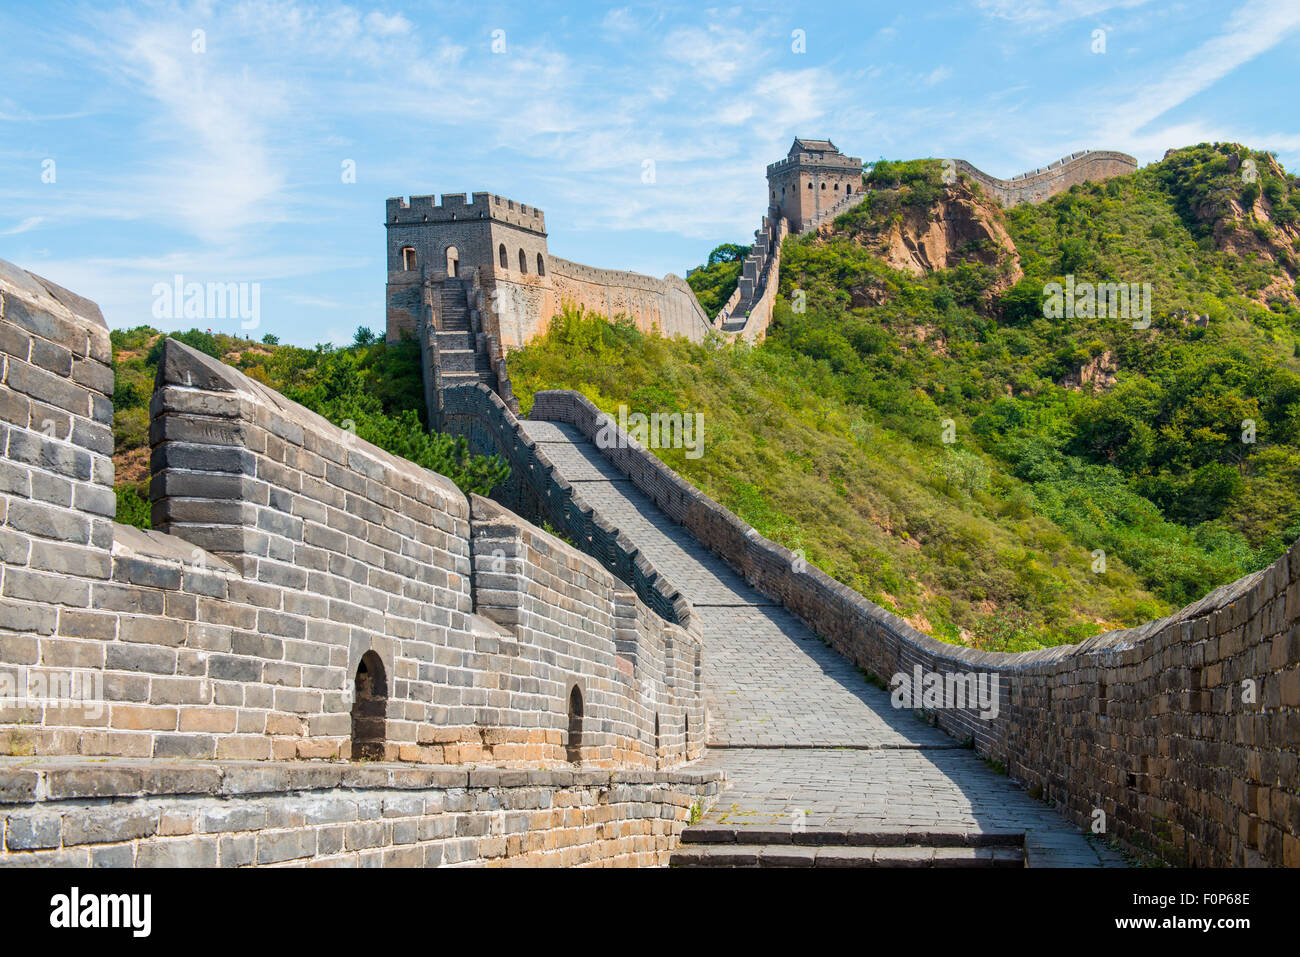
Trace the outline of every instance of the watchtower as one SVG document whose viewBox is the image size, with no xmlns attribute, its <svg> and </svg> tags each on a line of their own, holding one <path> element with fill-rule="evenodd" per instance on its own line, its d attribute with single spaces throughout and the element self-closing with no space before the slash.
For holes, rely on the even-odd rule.
<svg viewBox="0 0 1300 957">
<path fill-rule="evenodd" d="M 776 222 L 781 216 L 789 220 L 791 232 L 798 233 L 821 211 L 830 209 L 862 189 L 862 160 L 858 157 L 845 156 L 830 140 L 795 138 L 786 158 L 767 166 L 770 216 Z"/>
<path fill-rule="evenodd" d="M 489 192 L 475 192 L 467 203 L 465 194 L 443 194 L 439 204 L 432 195 L 386 200 L 387 259 L 387 334 L 394 339 L 404 330 L 415 334 L 425 282 L 436 288 L 449 279 L 464 278 L 475 269 L 484 288 L 493 289 L 498 281 L 531 284 L 548 275 L 549 259 L 544 215 L 541 210 Z"/>
</svg>

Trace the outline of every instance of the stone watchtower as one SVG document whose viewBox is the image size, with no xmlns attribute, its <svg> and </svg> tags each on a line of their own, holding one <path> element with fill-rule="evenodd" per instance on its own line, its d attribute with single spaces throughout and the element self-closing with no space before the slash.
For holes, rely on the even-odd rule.
<svg viewBox="0 0 1300 957">
<path fill-rule="evenodd" d="M 386 205 L 387 253 L 387 335 L 392 340 L 405 331 L 416 334 L 426 287 L 436 293 L 450 280 L 465 279 L 475 272 L 483 288 L 490 291 L 500 280 L 526 288 L 548 284 L 549 261 L 544 213 L 540 210 L 488 192 L 475 192 L 467 203 L 465 194 L 442 194 L 440 204 L 431 196 L 412 196 L 409 200 L 389 198 Z"/>
<path fill-rule="evenodd" d="M 799 233 L 821 213 L 839 205 L 842 201 L 862 190 L 862 163 L 860 158 L 843 155 L 831 141 L 795 138 L 786 158 L 767 166 L 770 216 L 777 223 L 782 216 L 789 221 L 791 233 Z"/>
</svg>

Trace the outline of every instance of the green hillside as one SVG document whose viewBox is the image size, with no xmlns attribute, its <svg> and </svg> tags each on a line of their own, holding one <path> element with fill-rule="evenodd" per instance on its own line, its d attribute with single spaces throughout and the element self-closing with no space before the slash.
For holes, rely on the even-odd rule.
<svg viewBox="0 0 1300 957">
<path fill-rule="evenodd" d="M 706 452 L 695 460 L 672 448 L 656 454 L 768 536 L 796 550 L 837 578 L 939 637 L 1003 651 L 1058 643 L 1163 614 L 1275 559 L 1300 533 L 1300 321 L 1295 290 L 1299 185 L 1271 156 L 1227 144 L 1182 149 L 1130 176 L 1074 188 L 1044 204 L 1001 211 L 964 180 L 944 185 L 938 160 L 876 164 L 867 201 L 821 234 L 786 240 L 776 318 L 766 343 L 754 349 L 641 336 L 631 325 L 566 314 L 545 338 L 510 356 L 511 380 L 525 410 L 540 388 L 575 387 L 607 410 L 704 412 Z M 1044 306 L 1045 283 L 1150 283 L 1150 320 L 1061 314 Z M 939 228 L 949 240 L 942 265 L 914 266 L 917 234 Z"/>
</svg>

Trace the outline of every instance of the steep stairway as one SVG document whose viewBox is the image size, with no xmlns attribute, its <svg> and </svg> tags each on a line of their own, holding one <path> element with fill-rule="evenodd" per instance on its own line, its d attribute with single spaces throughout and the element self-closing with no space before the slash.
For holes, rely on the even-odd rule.
<svg viewBox="0 0 1300 957">
<path fill-rule="evenodd" d="M 478 336 L 472 326 L 466 285 L 464 280 L 448 278 L 441 285 L 439 307 L 439 325 L 434 333 L 443 388 L 482 382 L 496 392 L 497 379 L 486 351 L 479 346 Z"/>
</svg>

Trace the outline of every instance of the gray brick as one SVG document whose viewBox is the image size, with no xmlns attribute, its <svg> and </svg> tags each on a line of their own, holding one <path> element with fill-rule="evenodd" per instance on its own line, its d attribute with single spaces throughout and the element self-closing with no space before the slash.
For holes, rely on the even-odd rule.
<svg viewBox="0 0 1300 957">
<path fill-rule="evenodd" d="M 316 853 L 316 831 L 307 829 L 299 829 L 275 832 L 260 832 L 257 837 L 257 863 L 262 864 L 276 863 L 310 857 Z"/>
<path fill-rule="evenodd" d="M 51 604 L 84 607 L 90 603 L 90 583 L 62 576 L 42 574 L 9 567 L 4 575 L 4 596 Z"/>
<path fill-rule="evenodd" d="M 72 809 L 65 813 L 63 819 L 63 842 L 65 846 L 96 843 L 117 843 L 154 836 L 158 828 L 159 812 L 157 808 L 114 805 L 106 807 Z"/>
<path fill-rule="evenodd" d="M 62 821 L 57 814 L 39 812 L 34 814 L 14 815 L 9 817 L 5 829 L 5 844 L 10 851 L 47 849 L 61 847 Z"/>
<path fill-rule="evenodd" d="M 142 868 L 162 867 L 171 868 L 211 868 L 217 865 L 218 842 L 216 838 L 205 837 L 203 838 L 175 838 L 161 839 L 141 844 L 137 853 L 136 866 Z"/>
</svg>

